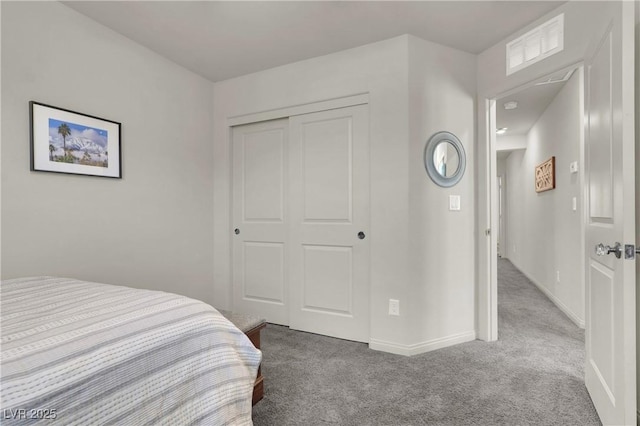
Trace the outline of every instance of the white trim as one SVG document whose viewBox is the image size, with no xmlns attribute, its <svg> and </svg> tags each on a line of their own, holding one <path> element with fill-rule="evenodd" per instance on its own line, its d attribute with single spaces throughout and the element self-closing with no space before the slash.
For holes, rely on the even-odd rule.
<svg viewBox="0 0 640 426">
<path fill-rule="evenodd" d="M 476 272 L 478 279 L 476 303 L 478 312 L 477 317 L 477 335 L 480 340 L 487 341 L 494 341 L 498 339 L 497 284 L 497 259 L 493 263 L 491 257 L 495 250 L 492 246 L 491 230 L 493 219 L 492 203 L 491 199 L 492 195 L 491 182 L 491 164 L 495 162 L 495 114 L 496 108 L 494 99 L 485 98 L 478 101 L 478 109 L 479 113 L 478 122 L 478 135 L 484 135 L 487 142 L 484 146 L 479 148 L 476 161 L 477 165 L 476 175 L 477 181 L 476 190 L 478 194 L 485 193 L 486 197 L 478 196 L 476 222 L 476 243 L 477 251 L 476 256 L 477 268 Z M 493 159 L 490 152 L 494 152 Z"/>
<path fill-rule="evenodd" d="M 579 155 L 579 159 L 578 182 L 579 188 L 582 192 L 581 197 L 581 205 L 580 228 L 581 232 L 580 239 L 580 275 L 581 283 L 580 296 L 585 318 L 577 324 L 582 328 L 586 328 L 586 296 L 587 276 L 586 259 L 588 258 L 586 248 L 586 236 L 588 217 L 588 203 L 589 189 L 586 183 L 586 171 L 588 167 L 586 157 L 586 126 L 585 111 L 586 105 L 585 101 L 586 97 L 585 84 L 585 68 L 583 62 L 575 69 L 578 73 L 579 95 L 579 99 L 581 112 L 580 116 Z"/>
<path fill-rule="evenodd" d="M 371 338 L 369 342 L 369 349 L 407 356 L 411 356 L 451 346 L 458 344 L 476 340 L 476 331 L 468 331 L 462 333 L 456 334 L 419 343 L 408 345 L 400 344 Z"/>
<path fill-rule="evenodd" d="M 514 264 L 514 266 L 542 292 L 573 322 L 579 327 L 584 330 L 585 326 L 585 320 L 580 318 L 567 307 L 563 302 L 550 292 L 547 288 L 542 285 L 530 275 L 523 271 Z"/>
<path fill-rule="evenodd" d="M 489 123 L 489 145 L 487 148 L 489 152 L 488 170 L 489 174 L 489 182 L 488 180 L 489 192 L 489 227 L 490 231 L 488 240 L 489 246 L 489 262 L 490 286 L 490 293 L 492 300 L 490 304 L 491 313 L 494 319 L 491 322 L 491 335 L 493 338 L 489 341 L 494 341 L 498 339 L 499 332 L 498 327 L 498 272 L 497 268 L 498 258 L 497 252 L 498 206 L 498 199 L 496 191 L 497 183 L 497 135 L 494 130 L 497 126 L 497 99 L 490 100 Z"/>
<path fill-rule="evenodd" d="M 290 106 L 282 108 L 247 114 L 229 117 L 227 119 L 227 126 L 231 127 L 234 126 L 253 123 L 270 120 L 284 118 L 304 114 L 329 110 L 365 104 L 369 103 L 369 93 L 363 93 L 354 95 L 331 99 L 303 104 Z"/>
</svg>

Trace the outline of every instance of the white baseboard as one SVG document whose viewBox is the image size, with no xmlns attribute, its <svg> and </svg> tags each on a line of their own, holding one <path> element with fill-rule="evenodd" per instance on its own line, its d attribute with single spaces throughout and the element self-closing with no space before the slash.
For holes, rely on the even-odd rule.
<svg viewBox="0 0 640 426">
<path fill-rule="evenodd" d="M 554 295 L 545 287 L 538 282 L 532 277 L 525 272 L 521 270 L 514 264 L 515 267 L 526 277 L 541 291 L 573 322 L 579 327 L 584 330 L 585 326 L 585 320 L 580 318 L 576 315 L 559 299 Z"/>
<path fill-rule="evenodd" d="M 424 342 L 408 345 L 385 341 L 371 338 L 369 344 L 370 349 L 391 353 L 399 355 L 410 356 L 419 354 L 466 342 L 476 340 L 476 335 L 475 331 L 469 331 L 440 338 Z"/>
</svg>

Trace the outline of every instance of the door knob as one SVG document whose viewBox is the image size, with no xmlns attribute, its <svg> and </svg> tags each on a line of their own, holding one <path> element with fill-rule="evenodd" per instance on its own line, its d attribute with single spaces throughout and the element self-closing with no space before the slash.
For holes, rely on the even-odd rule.
<svg viewBox="0 0 640 426">
<path fill-rule="evenodd" d="M 621 258 L 622 252 L 621 244 L 617 241 L 613 247 L 611 247 L 607 245 L 606 246 L 601 243 L 597 244 L 595 247 L 595 251 L 598 256 L 601 256 L 613 253 L 614 253 L 617 259 Z"/>
<path fill-rule="evenodd" d="M 357 235 L 360 240 L 361 238 L 361 240 L 365 238 L 365 233 L 361 231 L 357 234 Z"/>
<path fill-rule="evenodd" d="M 240 232 L 239 228 L 235 228 L 234 232 L 236 235 L 240 234 Z"/>
</svg>

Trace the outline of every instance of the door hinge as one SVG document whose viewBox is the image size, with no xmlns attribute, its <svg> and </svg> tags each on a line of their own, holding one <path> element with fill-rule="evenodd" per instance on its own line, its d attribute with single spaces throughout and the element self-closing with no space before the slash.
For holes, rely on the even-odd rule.
<svg viewBox="0 0 640 426">
<path fill-rule="evenodd" d="M 491 234 L 491 229 L 489 228 L 488 227 L 485 231 L 485 235 L 488 236 L 492 235 Z"/>
</svg>

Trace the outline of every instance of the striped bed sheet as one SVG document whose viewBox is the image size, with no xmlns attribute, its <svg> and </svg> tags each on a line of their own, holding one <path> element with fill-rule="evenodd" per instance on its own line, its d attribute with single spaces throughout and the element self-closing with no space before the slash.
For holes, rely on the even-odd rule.
<svg viewBox="0 0 640 426">
<path fill-rule="evenodd" d="M 5 279 L 0 285 L 1 332 L 0 337 L 0 396 L 3 425 L 41 423 L 67 425 L 193 425 L 251 424 L 252 393 L 261 355 L 244 334 L 212 307 L 200 301 L 170 293 L 51 277 Z"/>
</svg>

